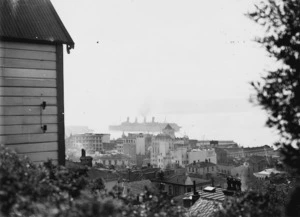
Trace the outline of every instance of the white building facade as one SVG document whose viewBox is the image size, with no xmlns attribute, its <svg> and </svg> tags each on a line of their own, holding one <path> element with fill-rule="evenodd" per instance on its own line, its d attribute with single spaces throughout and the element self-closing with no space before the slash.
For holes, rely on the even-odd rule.
<svg viewBox="0 0 300 217">
<path fill-rule="evenodd" d="M 174 145 L 173 140 L 169 135 L 162 134 L 160 134 L 155 137 L 152 143 L 152 149 L 150 154 L 151 160 L 151 164 L 155 167 L 162 168 L 162 169 L 166 168 L 168 164 L 172 164 L 172 160 L 171 151 L 175 150 L 174 149 Z"/>
<path fill-rule="evenodd" d="M 187 148 L 185 147 L 182 147 L 178 148 L 174 149 L 176 150 L 171 151 L 171 154 L 173 158 L 172 161 L 172 163 L 180 166 L 183 167 L 188 164 L 188 159 Z"/>
<path fill-rule="evenodd" d="M 85 134 L 80 134 L 72 135 L 68 138 L 66 140 L 66 144 L 67 148 L 78 148 L 80 147 L 86 149 L 87 152 L 91 152 L 93 153 L 97 151 L 99 152 L 103 151 L 103 144 L 106 143 L 110 143 L 110 134 L 99 134 L 87 133 Z"/>
<path fill-rule="evenodd" d="M 212 163 L 217 164 L 217 156 L 215 151 L 212 147 L 212 149 L 194 149 L 188 152 L 188 164 L 190 164 L 196 162 L 205 162 L 207 159 L 207 161 Z"/>
</svg>

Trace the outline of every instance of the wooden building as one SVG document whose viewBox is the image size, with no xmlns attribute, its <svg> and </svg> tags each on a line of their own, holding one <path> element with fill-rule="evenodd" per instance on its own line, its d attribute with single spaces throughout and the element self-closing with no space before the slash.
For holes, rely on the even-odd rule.
<svg viewBox="0 0 300 217">
<path fill-rule="evenodd" d="M 50 0 L 1 0 L 0 3 L 0 144 L 3 144 L 15 150 L 20 154 L 25 154 L 34 162 L 42 162 L 50 159 L 61 164 L 65 163 L 64 119 L 63 64 L 63 45 L 65 44 L 68 52 L 74 47 L 74 43 L 55 10 Z"/>
</svg>

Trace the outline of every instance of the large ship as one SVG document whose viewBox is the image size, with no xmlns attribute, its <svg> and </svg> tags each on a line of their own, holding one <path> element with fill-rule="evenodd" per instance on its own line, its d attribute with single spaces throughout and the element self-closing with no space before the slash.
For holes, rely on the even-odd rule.
<svg viewBox="0 0 300 217">
<path fill-rule="evenodd" d="M 109 130 L 114 131 L 133 132 L 150 132 L 148 133 L 162 132 L 162 131 L 166 126 L 168 124 L 177 132 L 182 128 L 175 123 L 165 123 L 155 122 L 155 118 L 153 116 L 152 121 L 153 122 L 147 122 L 145 117 L 144 119 L 144 122 L 140 123 L 139 123 L 136 118 L 135 122 L 130 122 L 129 117 L 128 117 L 126 122 L 123 122 L 119 125 L 113 125 L 109 126 Z"/>
</svg>

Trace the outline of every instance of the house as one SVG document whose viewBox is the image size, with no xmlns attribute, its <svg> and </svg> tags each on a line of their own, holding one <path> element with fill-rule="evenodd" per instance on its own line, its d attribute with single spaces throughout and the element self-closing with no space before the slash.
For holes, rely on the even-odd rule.
<svg viewBox="0 0 300 217">
<path fill-rule="evenodd" d="M 195 162 L 186 166 L 186 171 L 189 173 L 197 174 L 200 175 L 205 178 L 210 178 L 208 177 L 215 176 L 217 173 L 217 165 L 211 162 L 206 161 L 204 162 Z"/>
<path fill-rule="evenodd" d="M 152 141 L 152 145 L 151 149 L 152 149 L 150 154 L 151 160 L 151 165 L 153 165 L 155 167 L 164 169 L 169 165 L 172 163 L 172 156 L 171 151 L 175 150 L 174 149 L 174 141 L 170 135 L 166 134 L 157 134 Z"/>
<path fill-rule="evenodd" d="M 179 166 L 184 167 L 188 164 L 188 160 L 187 149 L 186 147 L 180 147 L 178 148 L 177 148 L 171 151 L 171 155 L 173 156 L 172 163 L 173 163 Z"/>
<path fill-rule="evenodd" d="M 217 161 L 217 163 L 220 164 L 226 163 L 228 162 L 227 151 L 226 151 L 222 148 L 217 148 L 219 147 L 215 148 L 216 155 Z"/>
<path fill-rule="evenodd" d="M 190 215 L 191 216 L 208 217 L 210 216 L 220 208 L 222 204 L 226 197 L 223 192 L 224 189 L 219 188 L 215 188 L 215 190 L 213 191 L 207 191 L 204 189 L 197 192 L 200 196 L 200 198 L 190 207 L 188 211 Z M 189 195 L 186 196 L 190 196 L 190 193 Z"/>
<path fill-rule="evenodd" d="M 0 144 L 4 144 L 13 149 L 20 154 L 25 154 L 34 162 L 38 163 L 50 159 L 61 164 L 65 163 L 64 103 L 63 60 L 63 44 L 65 44 L 68 52 L 74 47 L 74 43 L 55 10 L 50 0 L 1 0 L 0 3 Z"/>
<path fill-rule="evenodd" d="M 190 176 L 186 174 L 182 174 L 174 173 L 176 174 L 167 175 L 162 178 L 163 179 L 159 178 L 151 181 L 158 183 L 156 184 L 163 184 L 163 190 L 168 193 L 167 194 L 171 196 L 175 196 L 182 195 L 188 192 L 192 192 L 193 188 L 193 183 L 195 180 L 196 189 L 200 189 L 211 184 L 210 180 L 203 179 L 195 177 L 190 177 Z"/>
<path fill-rule="evenodd" d="M 263 146 L 253 147 L 252 148 L 248 147 L 249 148 L 242 147 L 228 148 L 224 148 L 224 149 L 227 153 L 227 157 L 239 158 L 243 158 L 253 156 L 266 156 L 270 157 L 273 155 L 274 151 L 270 146 L 266 145 Z"/>
<path fill-rule="evenodd" d="M 72 135 L 66 139 L 66 147 L 69 148 L 78 148 L 78 147 L 86 149 L 87 152 L 92 153 L 99 152 L 103 152 L 104 150 L 104 144 L 109 144 L 110 142 L 110 134 L 98 134 L 90 133 L 87 133 L 83 134 L 78 134 Z"/>
<path fill-rule="evenodd" d="M 103 142 L 103 148 L 104 152 L 108 152 L 111 151 L 116 150 L 117 146 L 117 143 L 114 141 L 110 141 L 109 143 L 105 142 L 104 144 Z"/>
<path fill-rule="evenodd" d="M 210 148 L 212 149 L 193 149 L 187 153 L 188 155 L 188 164 L 190 164 L 194 162 L 201 162 L 207 160 L 212 163 L 217 164 L 217 156 L 215 151 L 214 148 Z"/>
<path fill-rule="evenodd" d="M 137 161 L 136 163 L 137 146 L 136 141 L 137 143 L 137 139 L 139 136 L 139 134 L 128 134 L 128 136 L 123 135 L 122 138 L 122 149 L 123 153 L 129 156 L 130 156 L 131 164 L 132 164 L 136 165 Z M 119 148 L 121 151 L 120 147 Z"/>
<path fill-rule="evenodd" d="M 100 163 L 104 165 L 105 166 L 111 166 L 123 168 L 128 167 L 126 166 L 130 165 L 130 157 L 127 155 L 122 154 L 118 153 L 114 153 L 110 154 L 95 155 L 94 157 L 94 161 L 97 163 Z"/>
<path fill-rule="evenodd" d="M 88 172 L 88 178 L 91 180 L 95 180 L 99 178 L 103 179 L 104 181 L 105 187 L 107 191 L 111 191 L 114 187 L 114 186 L 118 185 L 118 184 L 120 180 L 120 175 L 114 171 L 109 170 L 105 169 L 90 168 Z"/>
<path fill-rule="evenodd" d="M 273 174 L 281 174 L 285 173 L 285 172 L 277 170 L 278 169 L 272 168 L 268 168 L 270 169 L 266 169 L 262 171 L 252 174 L 259 179 L 263 180 L 270 177 L 272 173 Z"/>
</svg>

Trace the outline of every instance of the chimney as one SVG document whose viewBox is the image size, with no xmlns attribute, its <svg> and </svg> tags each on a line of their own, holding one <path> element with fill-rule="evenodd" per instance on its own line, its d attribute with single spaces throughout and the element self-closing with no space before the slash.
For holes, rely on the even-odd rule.
<svg viewBox="0 0 300 217">
<path fill-rule="evenodd" d="M 86 151 L 83 149 L 81 149 L 81 157 L 86 157 Z"/>
<path fill-rule="evenodd" d="M 200 197 L 199 193 L 196 191 L 196 181 L 193 181 L 193 191 L 192 200 L 192 204 L 194 204 Z"/>
<path fill-rule="evenodd" d="M 129 117 L 127 117 L 127 123 L 129 123 L 130 119 L 129 121 Z"/>
<path fill-rule="evenodd" d="M 135 123 L 137 123 L 137 118 L 135 118 Z"/>
<path fill-rule="evenodd" d="M 155 117 L 152 117 L 152 123 L 156 122 L 155 121 Z"/>
<path fill-rule="evenodd" d="M 144 117 L 144 123 L 146 123 L 146 117 Z"/>
</svg>

